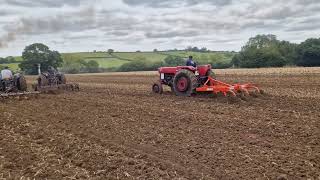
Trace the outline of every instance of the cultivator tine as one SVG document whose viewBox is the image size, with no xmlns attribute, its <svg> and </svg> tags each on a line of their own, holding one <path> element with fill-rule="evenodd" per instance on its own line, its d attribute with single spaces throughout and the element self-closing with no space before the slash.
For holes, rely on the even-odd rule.
<svg viewBox="0 0 320 180">
<path fill-rule="evenodd" d="M 62 91 L 79 91 L 80 89 L 79 84 L 73 83 L 69 83 L 71 84 L 62 84 L 50 86 L 38 86 L 36 87 L 36 91 L 38 91 L 42 93 L 55 92 L 57 92 L 61 90 Z"/>
<path fill-rule="evenodd" d="M 251 96 L 258 96 L 258 94 L 262 94 L 262 91 L 256 86 L 252 84 L 244 84 L 240 85 L 238 84 L 240 91 L 244 92 L 246 94 L 244 95 Z"/>
<path fill-rule="evenodd" d="M 28 99 L 29 97 L 33 98 L 38 96 L 41 93 L 37 92 L 21 92 L 17 93 L 6 93 L 0 94 L 0 99 L 3 101 L 10 99 L 18 99 L 16 100 Z"/>
</svg>

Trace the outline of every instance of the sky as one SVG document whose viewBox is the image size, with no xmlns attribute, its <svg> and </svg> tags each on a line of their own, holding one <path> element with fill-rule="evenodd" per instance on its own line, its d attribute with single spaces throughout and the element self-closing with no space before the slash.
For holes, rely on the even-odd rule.
<svg viewBox="0 0 320 180">
<path fill-rule="evenodd" d="M 275 34 L 279 39 L 298 43 L 312 37 L 319 38 L 320 34 L 320 0 L 111 0 L 0 0 L 0 57 L 21 55 L 25 46 L 35 43 L 43 43 L 49 46 L 51 50 L 57 50 L 61 52 L 70 52 L 105 51 L 110 48 L 119 51 L 145 51 L 173 49 L 183 49 L 189 46 L 206 47 L 211 50 L 222 51 L 239 51 L 249 38 L 259 34 Z"/>
</svg>

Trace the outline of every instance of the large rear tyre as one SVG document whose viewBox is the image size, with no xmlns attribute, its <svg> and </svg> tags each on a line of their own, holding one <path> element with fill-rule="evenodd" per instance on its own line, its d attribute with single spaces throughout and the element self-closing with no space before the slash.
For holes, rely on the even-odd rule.
<svg viewBox="0 0 320 180">
<path fill-rule="evenodd" d="M 49 81 L 48 81 L 47 77 L 42 74 L 38 77 L 38 85 L 39 87 L 48 86 L 49 85 Z"/>
<path fill-rule="evenodd" d="M 194 73 L 188 70 L 184 69 L 183 69 L 176 73 L 175 77 L 174 75 L 173 84 L 173 90 L 177 96 L 190 96 L 195 93 L 196 93 L 196 89 L 198 86 L 198 82 L 196 77 Z"/>
<path fill-rule="evenodd" d="M 67 81 L 65 75 L 63 74 L 61 74 L 59 78 L 60 83 L 62 84 L 66 84 Z"/>
<path fill-rule="evenodd" d="M 27 84 L 26 80 L 24 76 L 21 76 L 17 78 L 17 89 L 20 91 L 27 91 Z"/>
</svg>

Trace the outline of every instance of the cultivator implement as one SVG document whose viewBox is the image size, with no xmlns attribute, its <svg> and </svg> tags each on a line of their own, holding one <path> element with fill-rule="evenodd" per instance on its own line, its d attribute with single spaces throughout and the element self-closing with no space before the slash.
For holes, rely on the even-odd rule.
<svg viewBox="0 0 320 180">
<path fill-rule="evenodd" d="M 263 94 L 263 91 L 259 89 L 256 85 L 250 83 L 244 84 L 232 84 L 234 85 L 228 84 L 223 82 L 212 78 L 213 77 L 208 77 L 207 81 L 200 87 L 198 88 L 196 88 L 196 92 L 211 92 L 215 94 L 219 94 L 220 93 L 224 95 L 225 96 L 230 96 L 234 97 L 241 96 L 256 96 L 260 94 Z"/>
<path fill-rule="evenodd" d="M 10 99 L 27 99 L 34 98 L 39 97 L 37 96 L 41 93 L 39 92 L 21 92 L 13 93 L 15 92 L 11 92 L 7 93 L 0 93 L 0 100 L 2 101 Z"/>
</svg>

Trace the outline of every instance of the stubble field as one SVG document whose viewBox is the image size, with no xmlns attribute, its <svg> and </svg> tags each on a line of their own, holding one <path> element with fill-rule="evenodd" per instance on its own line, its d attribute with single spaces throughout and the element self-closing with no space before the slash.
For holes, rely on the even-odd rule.
<svg viewBox="0 0 320 180">
<path fill-rule="evenodd" d="M 267 92 L 267 95 L 259 98 L 250 98 L 246 101 L 232 102 L 222 97 L 210 98 L 200 96 L 187 98 L 178 97 L 170 93 L 169 89 L 162 95 L 153 94 L 150 87 L 157 78 L 157 72 L 129 73 L 118 73 L 68 76 L 69 81 L 80 83 L 81 91 L 73 93 L 47 94 L 35 99 L 0 103 L 0 179 L 127 179 L 275 179 L 279 178 L 298 179 L 320 179 L 320 68 L 289 68 L 287 69 L 231 70 L 217 70 L 218 79 L 228 82 L 254 82 Z M 35 78 L 29 77 L 30 82 Z"/>
</svg>

